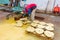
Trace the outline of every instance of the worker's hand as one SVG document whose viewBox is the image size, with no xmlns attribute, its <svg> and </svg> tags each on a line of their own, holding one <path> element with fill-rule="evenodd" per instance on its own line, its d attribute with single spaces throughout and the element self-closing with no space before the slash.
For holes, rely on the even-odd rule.
<svg viewBox="0 0 60 40">
<path fill-rule="evenodd" d="M 24 14 L 24 12 L 21 12 L 21 14 Z"/>
</svg>

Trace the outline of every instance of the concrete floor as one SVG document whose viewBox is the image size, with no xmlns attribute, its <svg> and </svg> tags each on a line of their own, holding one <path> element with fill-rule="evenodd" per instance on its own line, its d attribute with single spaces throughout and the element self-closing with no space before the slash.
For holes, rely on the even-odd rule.
<svg viewBox="0 0 60 40">
<path fill-rule="evenodd" d="M 11 14 L 7 12 L 0 11 L 0 21 L 5 19 L 8 14 Z"/>
<path fill-rule="evenodd" d="M 60 16 L 56 16 L 48 15 L 44 14 L 36 13 L 36 17 L 37 16 L 46 18 L 42 21 L 49 22 L 50 22 L 54 24 L 55 26 L 55 36 L 54 40 L 60 40 Z M 1 12 L 0 10 L 0 20 L 3 20 L 7 14 L 10 14 L 7 12 Z"/>
</svg>

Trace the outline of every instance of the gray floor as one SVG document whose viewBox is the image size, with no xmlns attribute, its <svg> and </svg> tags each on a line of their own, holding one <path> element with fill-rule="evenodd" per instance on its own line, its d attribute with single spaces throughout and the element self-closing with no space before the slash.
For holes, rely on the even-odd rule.
<svg viewBox="0 0 60 40">
<path fill-rule="evenodd" d="M 46 22 L 50 22 L 54 24 L 55 26 L 55 36 L 54 40 L 60 40 L 60 16 L 56 16 L 48 15 L 44 14 L 36 13 L 36 16 L 42 17 L 46 18 L 43 20 Z M 7 12 L 4 12 L 0 11 L 0 20 L 1 20 L 5 18 L 7 14 L 11 14 Z"/>
<path fill-rule="evenodd" d="M 0 11 L 0 21 L 6 18 L 7 15 L 11 13 Z"/>
</svg>

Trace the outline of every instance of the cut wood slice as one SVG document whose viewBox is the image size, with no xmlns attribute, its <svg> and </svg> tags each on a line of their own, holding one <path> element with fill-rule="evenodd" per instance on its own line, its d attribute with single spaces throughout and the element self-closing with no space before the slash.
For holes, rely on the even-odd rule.
<svg viewBox="0 0 60 40">
<path fill-rule="evenodd" d="M 36 27 L 37 27 L 38 24 L 34 23 L 31 23 L 31 26 Z"/>
<path fill-rule="evenodd" d="M 44 22 L 39 22 L 39 24 L 43 25 L 47 24 Z"/>
<path fill-rule="evenodd" d="M 54 38 L 54 33 L 49 31 L 45 31 L 44 33 L 47 37 Z"/>
<path fill-rule="evenodd" d="M 31 23 L 31 21 L 27 20 L 27 23 Z"/>
<path fill-rule="evenodd" d="M 26 18 L 22 18 L 19 20 L 29 20 Z"/>
<path fill-rule="evenodd" d="M 46 26 L 39 25 L 36 27 L 41 28 L 45 28 Z"/>
<path fill-rule="evenodd" d="M 35 31 L 37 34 L 41 34 L 45 31 L 43 29 L 37 28 L 36 27 Z"/>
<path fill-rule="evenodd" d="M 17 23 L 16 26 L 22 26 L 24 24 L 22 23 Z"/>
<path fill-rule="evenodd" d="M 19 23 L 23 23 L 22 22 L 21 20 L 19 20 L 15 22 Z"/>
<path fill-rule="evenodd" d="M 50 26 L 54 27 L 54 24 L 51 23 L 47 23 L 48 26 Z"/>
<path fill-rule="evenodd" d="M 29 26 L 26 30 L 26 31 L 31 32 L 33 33 L 35 30 L 33 27 Z"/>
<path fill-rule="evenodd" d="M 19 20 L 18 20 L 16 24 L 16 26 L 22 26 L 23 24 L 23 22 Z"/>
<path fill-rule="evenodd" d="M 34 20 L 33 22 L 38 24 L 40 22 L 38 20 Z"/>
<path fill-rule="evenodd" d="M 48 30 L 53 31 L 55 29 L 51 26 L 46 26 L 45 29 Z"/>
<path fill-rule="evenodd" d="M 41 34 L 42 37 L 47 37 L 43 34 Z"/>
</svg>

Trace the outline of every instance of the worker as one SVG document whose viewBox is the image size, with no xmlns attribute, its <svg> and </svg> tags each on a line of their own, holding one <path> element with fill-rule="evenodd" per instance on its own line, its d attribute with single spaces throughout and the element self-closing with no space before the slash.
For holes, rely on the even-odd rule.
<svg viewBox="0 0 60 40">
<path fill-rule="evenodd" d="M 55 6 L 53 11 L 55 15 L 56 13 L 56 15 L 59 14 L 59 8 L 58 4 L 56 7 Z"/>
<path fill-rule="evenodd" d="M 28 15 L 30 19 L 31 17 L 31 20 L 34 20 L 35 13 L 37 5 L 33 3 L 31 4 L 26 5 L 25 10 L 25 11 Z"/>
<path fill-rule="evenodd" d="M 59 8 L 59 16 L 60 14 L 60 6 Z"/>
<path fill-rule="evenodd" d="M 9 6 L 12 7 L 13 1 L 14 0 L 9 0 L 10 2 Z"/>
</svg>

